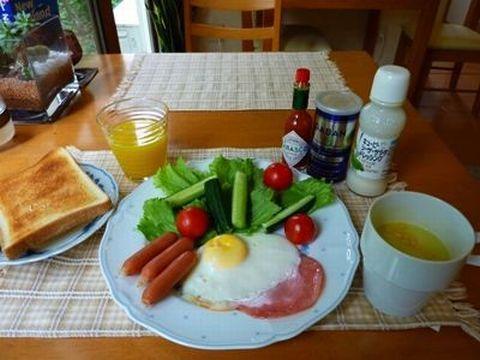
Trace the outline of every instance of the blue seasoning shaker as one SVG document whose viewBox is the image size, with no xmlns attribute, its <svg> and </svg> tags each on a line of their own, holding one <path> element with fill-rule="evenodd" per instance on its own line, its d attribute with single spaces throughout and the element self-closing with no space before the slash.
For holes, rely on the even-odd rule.
<svg viewBox="0 0 480 360">
<path fill-rule="evenodd" d="M 307 173 L 316 178 L 321 178 L 329 182 L 338 182 L 345 179 L 347 171 L 350 151 L 352 146 L 357 120 L 363 103 L 360 97 L 350 91 L 326 91 L 318 93 L 316 100 L 316 125 L 310 152 L 310 163 L 307 169 Z"/>
</svg>

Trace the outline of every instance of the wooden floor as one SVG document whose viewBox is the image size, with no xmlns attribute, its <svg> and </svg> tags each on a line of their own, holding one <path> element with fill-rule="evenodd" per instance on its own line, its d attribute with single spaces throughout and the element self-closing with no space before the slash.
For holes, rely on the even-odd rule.
<svg viewBox="0 0 480 360">
<path fill-rule="evenodd" d="M 457 93 L 430 91 L 424 91 L 420 105 L 419 110 L 426 119 L 430 121 L 435 130 L 463 164 L 467 167 L 476 178 L 480 179 L 480 118 L 472 115 L 471 110 L 475 94 L 471 93 Z M 467 64 L 464 67 L 458 86 L 459 89 L 477 89 L 480 84 L 480 64 Z M 440 87 L 444 88 L 448 87 L 450 76 L 448 71 L 440 70 L 431 70 L 427 87 Z"/>
</svg>

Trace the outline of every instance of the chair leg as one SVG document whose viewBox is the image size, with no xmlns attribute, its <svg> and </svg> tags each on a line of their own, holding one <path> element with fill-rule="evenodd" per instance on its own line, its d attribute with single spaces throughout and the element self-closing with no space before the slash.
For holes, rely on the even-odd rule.
<svg viewBox="0 0 480 360">
<path fill-rule="evenodd" d="M 423 90 L 425 87 L 428 80 L 428 78 L 431 66 L 431 60 L 427 53 L 423 62 L 419 76 L 419 80 L 416 88 L 412 97 L 413 101 L 412 101 L 414 106 L 417 107 L 420 103 Z"/>
<path fill-rule="evenodd" d="M 274 10 L 264 10 L 263 13 L 263 26 L 265 27 L 269 27 L 273 26 L 274 20 Z M 263 41 L 263 51 L 272 51 L 272 39 L 268 39 Z"/>
<path fill-rule="evenodd" d="M 403 66 L 407 63 L 407 56 L 409 48 L 411 43 L 411 39 L 410 39 L 405 35 L 403 31 L 402 30 L 399 40 L 395 56 L 394 63 L 398 65 Z"/>
<path fill-rule="evenodd" d="M 252 28 L 253 26 L 253 13 L 248 11 L 242 11 L 241 15 L 242 17 L 242 28 Z M 246 52 L 250 52 L 254 51 L 254 45 L 252 40 L 243 40 L 242 43 L 242 51 Z"/>
<path fill-rule="evenodd" d="M 454 92 L 456 88 L 458 83 L 459 77 L 460 77 L 463 66 L 463 63 L 459 62 L 455 62 L 453 67 L 451 76 L 449 86 L 450 91 Z"/>
<path fill-rule="evenodd" d="M 478 118 L 480 114 L 480 86 L 478 90 L 476 93 L 476 94 L 472 109 L 472 114 L 476 117 Z"/>
<path fill-rule="evenodd" d="M 370 10 L 368 13 L 367 27 L 366 28 L 363 46 L 364 51 L 368 52 L 372 56 L 373 56 L 375 48 L 377 41 L 379 31 L 380 15 L 380 10 Z"/>
</svg>

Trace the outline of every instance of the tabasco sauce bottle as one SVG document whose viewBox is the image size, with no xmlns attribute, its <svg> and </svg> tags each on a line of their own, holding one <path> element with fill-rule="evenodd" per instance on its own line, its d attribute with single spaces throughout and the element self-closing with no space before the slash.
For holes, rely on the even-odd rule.
<svg viewBox="0 0 480 360">
<path fill-rule="evenodd" d="M 300 68 L 296 70 L 294 87 L 293 92 L 293 102 L 292 106 L 293 110 L 285 122 L 284 133 L 282 140 L 282 151 L 283 161 L 291 167 L 294 167 L 300 170 L 306 168 L 309 160 L 309 150 L 313 135 L 314 127 L 314 123 L 313 119 L 307 111 L 310 85 L 309 83 L 310 75 L 309 69 L 304 68 Z"/>
</svg>

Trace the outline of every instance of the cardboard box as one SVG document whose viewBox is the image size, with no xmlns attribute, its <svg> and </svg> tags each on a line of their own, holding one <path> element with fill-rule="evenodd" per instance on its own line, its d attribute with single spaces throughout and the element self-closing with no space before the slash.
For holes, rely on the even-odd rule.
<svg viewBox="0 0 480 360">
<path fill-rule="evenodd" d="M 0 0 L 0 16 L 3 21 L 13 21 L 15 14 L 23 11 L 24 12 L 32 14 L 32 17 L 39 22 L 42 22 L 50 18 L 59 14 L 58 5 L 57 0 Z"/>
</svg>

